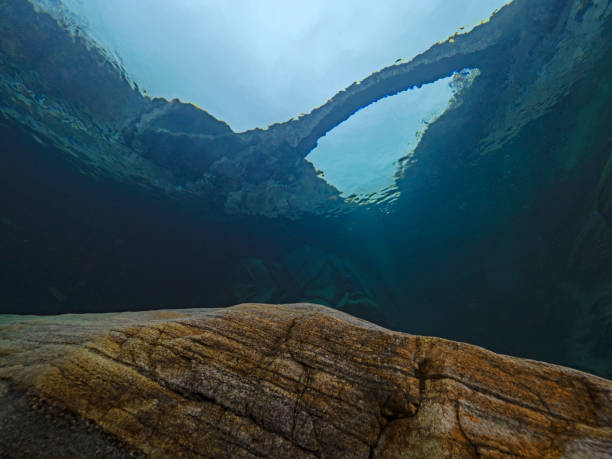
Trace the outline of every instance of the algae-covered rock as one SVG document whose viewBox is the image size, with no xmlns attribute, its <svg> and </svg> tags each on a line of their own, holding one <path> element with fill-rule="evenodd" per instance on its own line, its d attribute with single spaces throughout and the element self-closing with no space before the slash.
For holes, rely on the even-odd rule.
<svg viewBox="0 0 612 459">
<path fill-rule="evenodd" d="M 245 304 L 225 309 L 168 311 L 47 317 L 3 316 L 0 327 L 0 452 L 11 457 L 53 456 L 54 451 L 64 457 L 93 456 L 94 451 L 117 458 L 130 452 L 148 456 L 235 457 L 467 457 L 489 456 L 604 457 L 612 450 L 612 382 L 572 369 L 495 354 L 475 346 L 440 339 L 396 333 L 322 306 L 307 304 L 282 305 Z M 35 423 L 15 429 L 14 422 Z"/>
</svg>

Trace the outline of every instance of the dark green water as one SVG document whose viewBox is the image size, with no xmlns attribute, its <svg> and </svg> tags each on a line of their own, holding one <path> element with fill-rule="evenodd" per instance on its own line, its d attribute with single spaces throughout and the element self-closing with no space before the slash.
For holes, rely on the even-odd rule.
<svg viewBox="0 0 612 459">
<path fill-rule="evenodd" d="M 554 13 L 525 25 L 525 43 L 509 40 L 464 58 L 483 72 L 464 94 L 461 105 L 431 124 L 414 155 L 419 161 L 399 174 L 396 183 L 401 197 L 390 207 L 382 205 L 331 207 L 330 212 L 270 213 L 230 212 L 215 193 L 171 194 L 67 155 L 67 149 L 29 121 L 32 117 L 44 124 L 46 117 L 29 112 L 8 96 L 14 86 L 4 85 L 2 95 L 0 175 L 0 289 L 2 313 L 37 314 L 114 311 L 168 307 L 218 307 L 248 301 L 278 303 L 309 301 L 336 307 L 395 330 L 440 336 L 481 345 L 498 352 L 555 362 L 612 377 L 612 170 L 606 166 L 612 152 L 612 66 L 610 6 L 591 18 L 588 5 L 569 2 L 541 2 Z M 74 112 L 100 126 L 119 124 L 112 105 L 96 112 L 87 102 L 88 92 L 115 100 L 123 86 L 110 82 L 108 90 L 92 83 L 98 67 L 86 62 L 86 71 L 64 78 L 81 82 L 78 94 L 63 89 L 67 81 L 52 81 L 83 44 L 48 44 L 50 50 L 57 49 L 57 68 L 35 64 L 43 57 L 28 55 L 22 30 L 11 29 L 17 20 L 4 19 L 2 50 L 2 75 L 67 104 Z M 227 137 L 203 147 L 189 136 L 168 140 L 161 131 L 149 139 L 145 150 L 130 141 L 133 131 L 123 129 L 121 146 L 173 173 L 174 184 L 197 177 L 213 163 L 242 144 L 251 155 L 262 155 L 256 145 L 267 145 L 264 140 Z M 297 168 L 298 147 L 283 143 L 273 171 L 252 167 L 213 183 L 213 189 L 234 190 L 246 183 L 289 183 Z M 44 31 L 60 34 L 49 18 L 37 17 L 24 1 L 0 1 L 4 13 L 13 7 Z M 576 28 L 590 20 L 601 28 L 590 43 L 558 26 L 569 18 Z M 165 119 L 165 130 L 175 131 L 199 116 L 180 113 Z M 286 201 L 291 210 L 319 195 L 306 186 Z M 563 51 L 579 45 L 597 57 L 569 61 Z M 192 124 L 193 131 L 210 129 L 208 120 Z M 331 206 L 342 200 L 323 196 Z M 102 127 L 91 136 L 107 136 Z M 103 110 L 111 122 L 100 122 Z"/>
</svg>

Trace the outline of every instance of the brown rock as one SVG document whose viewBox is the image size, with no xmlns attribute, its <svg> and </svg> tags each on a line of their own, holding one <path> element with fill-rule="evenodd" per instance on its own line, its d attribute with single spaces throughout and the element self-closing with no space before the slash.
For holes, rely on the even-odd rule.
<svg viewBox="0 0 612 459">
<path fill-rule="evenodd" d="M 300 304 L 283 306 L 246 304 L 225 309 L 61 316 L 45 318 L 0 316 L 0 453 L 15 457 L 44 456 L 79 457 L 101 455 L 123 457 L 131 452 L 147 456 L 260 457 L 465 457 L 486 456 L 607 457 L 612 450 L 612 382 L 568 368 L 496 354 L 472 345 L 393 332 L 319 305 Z"/>
</svg>

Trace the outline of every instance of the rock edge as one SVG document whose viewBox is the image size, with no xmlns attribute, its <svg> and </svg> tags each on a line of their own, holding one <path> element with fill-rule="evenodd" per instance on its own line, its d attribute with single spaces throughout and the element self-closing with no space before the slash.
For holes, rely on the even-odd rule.
<svg viewBox="0 0 612 459">
<path fill-rule="evenodd" d="M 574 369 L 496 354 L 469 344 L 390 331 L 326 307 L 308 304 L 278 305 L 245 304 L 223 309 L 200 309 L 109 314 L 66 315 L 52 317 L 0 316 L 0 453 L 13 457 L 93 456 L 100 453 L 108 457 L 185 455 L 192 457 L 474 457 L 485 456 L 606 457 L 612 450 L 612 382 Z M 36 423 L 36 427 L 14 428 L 15 422 Z"/>
</svg>

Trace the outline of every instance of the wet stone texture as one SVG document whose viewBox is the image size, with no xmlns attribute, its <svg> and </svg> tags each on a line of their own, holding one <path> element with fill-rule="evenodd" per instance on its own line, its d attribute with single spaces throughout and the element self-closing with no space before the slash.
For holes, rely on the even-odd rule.
<svg viewBox="0 0 612 459">
<path fill-rule="evenodd" d="M 184 455 L 194 457 L 535 457 L 604 457 L 612 451 L 612 382 L 586 373 L 539 362 L 498 355 L 476 346 L 440 339 L 393 332 L 326 307 L 302 303 L 290 305 L 245 304 L 225 309 L 168 311 L 47 317 L 0 316 L 0 453 L 10 457 L 34 457 L 55 452 L 64 457 L 141 455 L 159 457 Z"/>
</svg>

